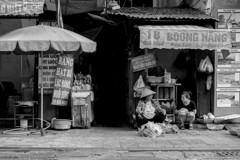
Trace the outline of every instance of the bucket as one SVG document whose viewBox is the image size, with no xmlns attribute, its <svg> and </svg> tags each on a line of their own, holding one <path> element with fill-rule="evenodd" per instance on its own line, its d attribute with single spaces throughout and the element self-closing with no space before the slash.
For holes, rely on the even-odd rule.
<svg viewBox="0 0 240 160">
<path fill-rule="evenodd" d="M 20 127 L 23 128 L 27 128 L 28 126 L 28 120 L 26 119 L 21 119 L 20 122 Z"/>
<path fill-rule="evenodd" d="M 164 76 L 164 83 L 171 83 L 171 73 L 166 71 L 165 69 Z"/>
</svg>

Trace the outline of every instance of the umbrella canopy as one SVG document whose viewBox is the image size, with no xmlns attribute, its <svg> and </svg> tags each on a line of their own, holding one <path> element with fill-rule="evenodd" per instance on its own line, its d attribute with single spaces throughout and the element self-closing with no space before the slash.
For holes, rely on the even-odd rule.
<svg viewBox="0 0 240 160">
<path fill-rule="evenodd" d="M 27 54 L 37 52 L 35 53 L 41 52 L 41 54 L 46 53 L 54 53 L 61 52 L 65 53 L 67 52 L 72 53 L 76 51 L 90 52 L 94 52 L 96 49 L 96 43 L 93 41 L 87 38 L 75 33 L 65 29 L 54 27 L 42 25 L 32 26 L 19 29 L 12 31 L 0 36 L 0 52 L 6 53 L 7 52 L 13 52 L 16 54 Z M 41 128 L 43 128 L 43 87 L 41 84 Z"/>
<path fill-rule="evenodd" d="M 96 42 L 93 41 L 85 37 L 68 30 L 60 28 L 42 25 L 36 25 L 38 26 L 33 26 L 21 28 L 7 33 L 1 36 L 0 37 L 0 51 L 3 52 L 12 52 L 12 51 L 16 54 L 27 54 L 32 53 L 35 51 L 41 51 L 51 53 L 62 51 L 65 52 L 72 52 L 77 51 L 90 52 L 94 52 L 96 49 Z"/>
</svg>

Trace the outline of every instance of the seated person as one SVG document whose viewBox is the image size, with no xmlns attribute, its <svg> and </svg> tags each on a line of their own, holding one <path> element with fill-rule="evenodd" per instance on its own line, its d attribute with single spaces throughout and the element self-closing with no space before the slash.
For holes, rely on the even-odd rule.
<svg viewBox="0 0 240 160">
<path fill-rule="evenodd" d="M 175 112 L 177 115 L 177 119 L 180 120 L 181 124 L 180 125 L 180 129 L 184 130 L 185 129 L 184 122 L 189 122 L 189 129 L 192 130 L 193 128 L 193 124 L 192 124 L 195 119 L 195 115 L 197 111 L 196 110 L 196 104 L 191 99 L 191 92 L 185 91 L 184 91 L 181 96 L 181 102 L 183 103 L 180 103 L 175 111 Z"/>
<path fill-rule="evenodd" d="M 140 100 L 137 106 L 136 111 L 137 116 L 136 117 L 136 121 L 138 125 L 139 126 L 140 126 L 148 122 L 148 121 L 161 123 L 164 122 L 164 121 L 166 117 L 166 111 L 160 107 L 160 105 L 158 101 L 156 100 L 157 101 L 152 100 L 153 94 L 157 93 L 156 92 L 149 90 L 151 89 L 145 88 L 142 92 L 140 99 Z"/>
</svg>

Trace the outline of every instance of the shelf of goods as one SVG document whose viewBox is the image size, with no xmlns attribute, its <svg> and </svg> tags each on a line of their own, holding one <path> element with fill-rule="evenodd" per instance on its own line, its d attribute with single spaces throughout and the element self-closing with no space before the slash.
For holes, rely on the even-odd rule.
<svg viewBox="0 0 240 160">
<path fill-rule="evenodd" d="M 177 88 L 182 84 L 176 83 L 172 84 L 164 83 L 151 83 L 150 85 L 152 90 L 156 92 L 156 93 L 153 98 L 154 100 L 158 100 L 162 108 L 166 110 L 167 116 L 167 118 L 172 120 L 175 124 L 175 117 L 174 110 L 174 106 L 177 106 Z"/>
</svg>

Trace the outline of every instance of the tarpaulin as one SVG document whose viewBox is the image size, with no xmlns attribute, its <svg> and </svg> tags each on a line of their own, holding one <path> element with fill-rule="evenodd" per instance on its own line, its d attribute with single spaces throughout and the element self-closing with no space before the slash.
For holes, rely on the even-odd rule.
<svg viewBox="0 0 240 160">
<path fill-rule="evenodd" d="M 140 47 L 141 49 L 146 48 L 151 49 L 155 48 L 162 49 L 197 49 L 206 50 L 204 49 L 211 50 L 220 50 L 224 49 L 229 50 L 231 47 L 231 43 L 230 30 L 228 29 L 212 29 L 199 26 L 189 25 L 171 25 L 167 26 L 163 25 L 165 26 L 139 26 L 140 32 Z"/>
<path fill-rule="evenodd" d="M 3 15 L 28 15 L 39 14 L 43 13 L 44 0 L 1 0 L 0 3 L 0 16 Z"/>
</svg>

